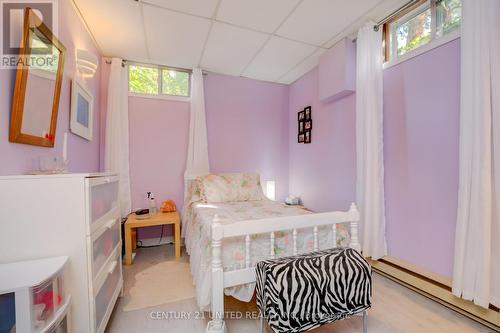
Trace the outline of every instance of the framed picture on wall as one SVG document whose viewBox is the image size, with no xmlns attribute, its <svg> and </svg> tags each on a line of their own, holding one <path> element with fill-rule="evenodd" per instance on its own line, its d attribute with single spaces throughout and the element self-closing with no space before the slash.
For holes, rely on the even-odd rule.
<svg viewBox="0 0 500 333">
<path fill-rule="evenodd" d="M 305 122 L 303 121 L 299 121 L 298 124 L 298 134 L 303 134 L 305 129 Z"/>
<path fill-rule="evenodd" d="M 311 143 L 312 121 L 312 111 L 311 106 L 307 106 L 302 110 L 298 112 L 298 143 Z"/>
<path fill-rule="evenodd" d="M 305 130 L 309 130 L 309 132 L 312 128 L 312 120 L 308 120 L 304 122 L 304 128 Z"/>
<path fill-rule="evenodd" d="M 298 120 L 299 122 L 304 120 L 305 118 L 305 110 L 298 112 Z"/>
<path fill-rule="evenodd" d="M 307 144 L 311 143 L 311 131 L 306 131 L 304 134 L 304 143 Z"/>
<path fill-rule="evenodd" d="M 298 143 L 304 143 L 305 139 L 305 134 L 298 134 Z"/>
<path fill-rule="evenodd" d="M 74 79 L 71 86 L 71 104 L 70 127 L 71 132 L 84 138 L 92 142 L 93 130 L 93 97 L 89 90 L 80 82 Z"/>
<path fill-rule="evenodd" d="M 304 118 L 307 122 L 307 120 L 311 120 L 311 106 L 309 106 L 304 109 L 305 116 L 304 114 Z"/>
</svg>

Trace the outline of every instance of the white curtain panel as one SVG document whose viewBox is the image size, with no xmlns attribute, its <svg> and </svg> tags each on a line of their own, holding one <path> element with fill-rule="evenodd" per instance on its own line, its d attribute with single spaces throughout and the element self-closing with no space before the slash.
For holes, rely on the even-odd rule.
<svg viewBox="0 0 500 333">
<path fill-rule="evenodd" d="M 127 69 L 122 66 L 122 59 L 114 58 L 112 60 L 109 79 L 106 122 L 105 139 L 104 164 L 105 171 L 117 173 L 119 178 L 118 194 L 121 216 L 124 217 L 130 213 L 131 209 L 130 177 L 129 170 L 129 132 L 128 109 L 128 86 Z"/>
<path fill-rule="evenodd" d="M 500 0 L 462 0 L 461 59 L 460 159 L 458 210 L 456 233 L 453 284 L 453 294 L 468 300 L 473 300 L 475 304 L 487 308 L 490 302 L 500 308 L 500 129 Z"/>
<path fill-rule="evenodd" d="M 356 145 L 357 167 L 356 198 L 361 216 L 360 226 L 363 256 L 379 259 L 387 254 L 385 234 L 384 180 L 383 143 L 383 63 L 381 45 L 382 38 L 381 31 L 374 31 L 374 22 L 369 22 L 358 31 L 357 40 L 357 71 L 356 94 Z"/>
<path fill-rule="evenodd" d="M 185 189 L 184 194 L 185 200 L 184 209 L 186 208 L 187 200 L 189 200 L 189 192 L 188 194 L 189 182 L 197 177 L 209 173 L 209 162 L 208 151 L 207 132 L 204 95 L 203 74 L 201 69 L 195 68 L 192 72 L 191 101 L 190 110 L 190 117 L 189 140 L 186 168 L 184 176 L 185 184 Z M 183 237 L 186 228 L 182 227 L 182 233 Z M 183 225 L 185 219 L 183 217 Z"/>
<path fill-rule="evenodd" d="M 191 98 L 190 117 L 189 142 L 186 169 L 184 176 L 186 180 L 191 179 L 195 179 L 197 176 L 207 174 L 209 171 L 209 165 L 208 150 L 206 121 L 203 79 L 203 74 L 201 69 L 195 68 L 192 73 L 192 83 Z"/>
</svg>

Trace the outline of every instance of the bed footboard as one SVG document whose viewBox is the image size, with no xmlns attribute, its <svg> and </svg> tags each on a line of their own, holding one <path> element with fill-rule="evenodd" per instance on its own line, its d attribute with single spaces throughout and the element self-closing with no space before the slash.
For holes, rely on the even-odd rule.
<svg viewBox="0 0 500 333">
<path fill-rule="evenodd" d="M 350 223 L 350 247 L 359 251 L 360 247 L 358 232 L 359 213 L 354 202 L 346 213 L 341 211 L 281 217 L 238 222 L 226 225 L 221 224 L 217 217 L 213 221 L 211 239 L 212 261 L 211 312 L 212 320 L 207 324 L 206 333 L 222 333 L 227 331 L 224 320 L 224 288 L 255 282 L 255 267 L 251 267 L 251 255 L 250 251 L 251 235 L 260 234 L 269 234 L 270 243 L 269 258 L 275 258 L 275 232 L 284 231 L 292 231 L 292 253 L 297 255 L 297 229 L 312 229 L 315 252 L 319 249 L 318 238 L 318 226 L 332 226 L 332 247 L 337 247 L 336 230 L 337 224 Z M 224 272 L 222 264 L 222 239 L 239 236 L 245 237 L 245 268 Z"/>
</svg>

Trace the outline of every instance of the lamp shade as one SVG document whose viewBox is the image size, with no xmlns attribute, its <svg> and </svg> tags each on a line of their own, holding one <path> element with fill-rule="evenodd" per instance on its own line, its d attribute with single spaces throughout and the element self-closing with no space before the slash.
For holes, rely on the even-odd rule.
<svg viewBox="0 0 500 333">
<path fill-rule="evenodd" d="M 78 49 L 76 53 L 77 62 L 77 68 L 80 74 L 85 77 L 93 77 L 98 67 L 98 57 L 93 54 L 85 50 Z"/>
<path fill-rule="evenodd" d="M 262 186 L 264 194 L 268 199 L 272 200 L 276 200 L 276 194 L 275 181 L 273 180 L 264 180 L 266 181 L 262 181 Z"/>
</svg>

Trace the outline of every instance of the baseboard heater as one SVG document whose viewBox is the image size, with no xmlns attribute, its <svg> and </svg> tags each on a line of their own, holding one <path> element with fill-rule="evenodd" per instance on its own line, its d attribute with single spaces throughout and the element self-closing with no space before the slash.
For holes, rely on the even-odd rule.
<svg viewBox="0 0 500 333">
<path fill-rule="evenodd" d="M 396 258 L 390 257 L 385 257 L 378 260 L 369 260 L 374 270 L 384 276 L 415 291 L 437 302 L 494 330 L 500 332 L 500 310 L 492 305 L 487 309 L 480 307 L 469 301 L 454 296 L 451 291 L 451 281 L 428 272 L 406 263 Z"/>
</svg>

